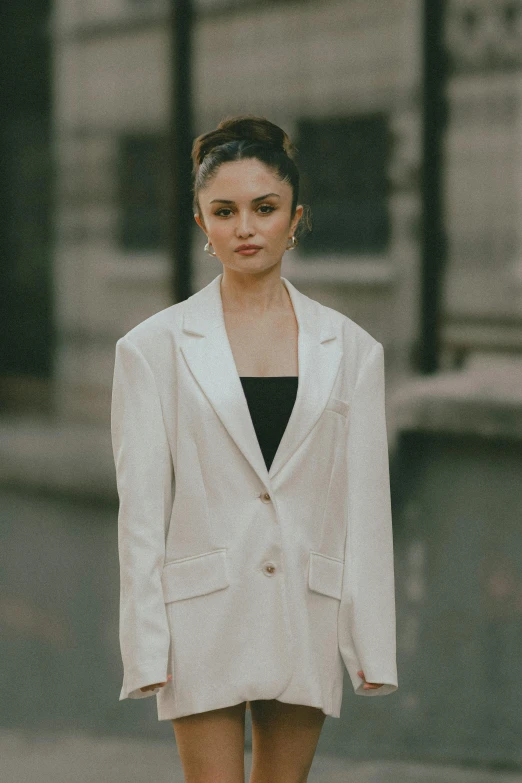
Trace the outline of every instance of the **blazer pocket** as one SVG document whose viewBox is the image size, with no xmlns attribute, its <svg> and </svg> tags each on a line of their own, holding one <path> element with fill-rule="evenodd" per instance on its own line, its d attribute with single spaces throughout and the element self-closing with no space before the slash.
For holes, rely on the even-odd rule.
<svg viewBox="0 0 522 783">
<path fill-rule="evenodd" d="M 310 551 L 308 577 L 308 584 L 310 589 L 314 591 L 340 600 L 342 595 L 342 587 L 344 567 L 344 560 L 331 557 L 315 551 Z"/>
<path fill-rule="evenodd" d="M 326 405 L 325 409 L 331 411 L 335 412 L 342 415 L 343 417 L 348 418 L 350 406 L 349 402 L 334 397 L 330 397 Z"/>
<path fill-rule="evenodd" d="M 223 548 L 198 555 L 181 558 L 164 563 L 162 575 L 162 584 L 165 603 L 181 600 L 211 593 L 229 586 L 230 583 L 227 564 L 227 550 Z"/>
</svg>

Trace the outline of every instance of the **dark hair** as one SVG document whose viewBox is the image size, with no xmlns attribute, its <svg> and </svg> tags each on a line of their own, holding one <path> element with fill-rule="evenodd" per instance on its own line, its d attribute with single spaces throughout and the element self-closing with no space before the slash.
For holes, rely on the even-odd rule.
<svg viewBox="0 0 522 783">
<path fill-rule="evenodd" d="M 297 150 L 285 131 L 265 118 L 248 114 L 223 118 L 216 129 L 200 135 L 194 140 L 192 148 L 193 174 L 193 211 L 201 215 L 198 196 L 200 190 L 207 186 L 221 164 L 226 162 L 252 158 L 256 158 L 274 171 L 281 181 L 289 182 L 293 193 L 291 211 L 292 218 L 298 204 L 300 175 L 292 156 Z M 303 220 L 299 221 L 295 234 L 311 229 L 308 206 L 304 205 L 303 217 L 305 221 L 305 228 L 301 227 Z"/>
</svg>

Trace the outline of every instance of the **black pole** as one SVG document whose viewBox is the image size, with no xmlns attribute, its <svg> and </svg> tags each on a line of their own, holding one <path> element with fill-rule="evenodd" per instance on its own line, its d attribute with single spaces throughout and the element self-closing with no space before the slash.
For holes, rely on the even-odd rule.
<svg viewBox="0 0 522 783">
<path fill-rule="evenodd" d="M 444 25 L 446 17 L 446 0 L 423 0 L 423 79 L 422 102 L 422 136 L 423 156 L 421 186 L 422 214 L 421 221 L 421 253 L 422 257 L 420 330 L 419 371 L 426 374 L 435 372 L 438 368 L 440 345 L 441 300 L 443 276 L 447 254 L 443 196 L 444 186 L 444 173 L 443 146 L 447 117 L 447 58 L 444 39 Z"/>
<path fill-rule="evenodd" d="M 191 150 L 193 135 L 192 102 L 192 41 L 194 18 L 193 0 L 171 0 L 170 13 L 171 45 L 171 91 L 169 133 L 169 146 L 171 166 L 170 177 L 170 187 L 169 224 L 168 229 L 170 254 L 172 265 L 172 292 L 174 302 L 182 301 L 192 294 L 191 285 L 192 274 L 191 261 L 191 239 L 193 235 L 192 188 Z"/>
</svg>

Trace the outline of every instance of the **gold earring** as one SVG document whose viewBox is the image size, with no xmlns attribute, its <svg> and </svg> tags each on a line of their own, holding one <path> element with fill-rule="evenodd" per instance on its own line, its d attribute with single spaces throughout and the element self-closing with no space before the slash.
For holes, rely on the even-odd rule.
<svg viewBox="0 0 522 783">
<path fill-rule="evenodd" d="M 216 253 L 211 251 L 210 249 L 212 242 L 211 244 L 208 240 L 206 244 L 204 247 L 205 252 L 212 256 L 217 256 L 217 254 Z"/>
<path fill-rule="evenodd" d="M 290 246 L 287 244 L 286 250 L 292 250 L 297 246 L 298 242 L 294 234 L 292 237 L 289 237 L 289 240 L 291 240 L 291 242 Z"/>
</svg>

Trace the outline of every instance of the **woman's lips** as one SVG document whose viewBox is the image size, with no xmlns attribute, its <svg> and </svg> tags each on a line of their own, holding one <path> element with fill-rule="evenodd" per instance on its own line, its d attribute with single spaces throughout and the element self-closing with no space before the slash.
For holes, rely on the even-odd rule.
<svg viewBox="0 0 522 783">
<path fill-rule="evenodd" d="M 235 251 L 243 255 L 252 255 L 258 252 L 258 251 L 262 249 L 263 248 L 248 248 L 250 249 L 246 249 Z"/>
</svg>

